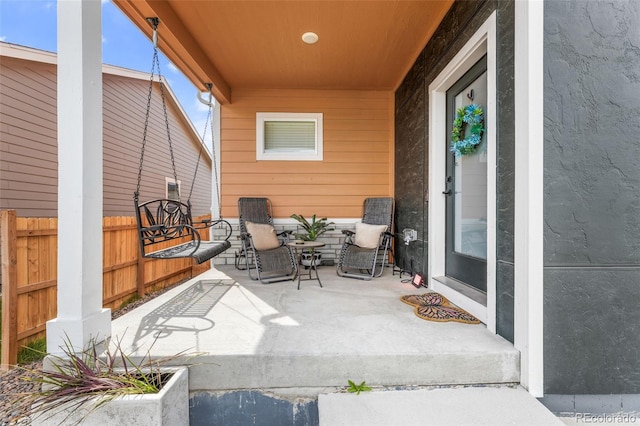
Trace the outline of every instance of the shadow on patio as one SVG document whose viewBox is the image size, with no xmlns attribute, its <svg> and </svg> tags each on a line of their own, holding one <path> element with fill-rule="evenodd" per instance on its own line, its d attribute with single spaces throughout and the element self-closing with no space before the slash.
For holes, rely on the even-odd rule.
<svg viewBox="0 0 640 426">
<path fill-rule="evenodd" d="M 312 281 L 303 282 L 300 290 L 296 290 L 296 283 L 288 281 L 266 285 L 248 279 L 246 272 L 226 266 L 208 271 L 113 321 L 112 334 L 121 338 L 123 350 L 142 357 L 153 343 L 152 356 L 170 356 L 182 351 L 201 354 L 190 368 L 190 391 L 214 391 L 236 389 L 315 389 L 344 387 L 348 380 L 363 381 L 374 386 L 414 386 L 452 384 L 511 383 L 519 381 L 519 354 L 510 343 L 488 331 L 484 325 L 429 322 L 416 317 L 412 308 L 399 300 L 400 295 L 423 293 L 387 270 L 381 278 L 369 282 L 338 277 L 332 267 L 319 267 L 324 289 Z"/>
<path fill-rule="evenodd" d="M 133 349 L 137 351 L 139 341 L 149 335 L 159 339 L 169 338 L 173 333 L 181 332 L 194 333 L 201 333 L 214 327 L 215 323 L 206 316 L 215 305 L 234 284 L 232 280 L 217 280 L 212 282 L 206 281 L 199 281 L 183 290 L 169 300 L 160 305 L 145 315 L 139 325 L 132 344 Z"/>
</svg>

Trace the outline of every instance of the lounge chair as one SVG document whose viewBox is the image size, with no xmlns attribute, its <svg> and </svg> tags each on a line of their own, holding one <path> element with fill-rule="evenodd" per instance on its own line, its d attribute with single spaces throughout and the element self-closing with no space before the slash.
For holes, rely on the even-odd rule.
<svg viewBox="0 0 640 426">
<path fill-rule="evenodd" d="M 297 271 L 297 263 L 290 248 L 286 244 L 290 230 L 279 233 L 274 230 L 271 208 L 271 201 L 267 198 L 257 198 L 241 197 L 238 202 L 240 237 L 242 244 L 240 251 L 236 253 L 236 267 L 243 270 L 247 269 L 251 279 L 259 280 L 263 283 L 268 283 L 293 279 Z"/>
<path fill-rule="evenodd" d="M 362 222 L 356 224 L 355 232 L 348 230 L 343 231 L 346 237 L 339 256 L 337 268 L 337 274 L 340 276 L 368 280 L 381 276 L 388 261 L 389 254 L 393 252 L 391 247 L 393 235 L 392 233 L 394 213 L 394 200 L 390 196 L 380 198 L 368 198 L 364 200 Z"/>
</svg>

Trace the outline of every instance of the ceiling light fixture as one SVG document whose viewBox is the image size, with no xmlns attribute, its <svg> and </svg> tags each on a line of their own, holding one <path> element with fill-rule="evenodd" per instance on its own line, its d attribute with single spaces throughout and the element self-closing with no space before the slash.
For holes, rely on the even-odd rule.
<svg viewBox="0 0 640 426">
<path fill-rule="evenodd" d="M 315 44 L 318 40 L 319 38 L 317 34 L 313 32 L 306 32 L 302 35 L 302 39 L 304 43 L 311 44 Z"/>
</svg>

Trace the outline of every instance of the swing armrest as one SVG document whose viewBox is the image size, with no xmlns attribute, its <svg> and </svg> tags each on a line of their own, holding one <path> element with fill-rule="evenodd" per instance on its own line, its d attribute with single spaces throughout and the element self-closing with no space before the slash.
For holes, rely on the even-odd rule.
<svg viewBox="0 0 640 426">
<path fill-rule="evenodd" d="M 213 220 L 211 219 L 204 219 L 200 221 L 198 221 L 193 223 L 194 227 L 198 228 L 204 228 L 208 227 L 213 226 Z M 205 225 L 203 226 L 198 226 L 200 225 Z"/>
<path fill-rule="evenodd" d="M 232 228 L 231 224 L 227 221 L 223 219 L 211 220 L 213 219 L 206 219 L 201 221 L 195 222 L 194 221 L 193 226 L 196 230 L 201 229 L 211 228 L 217 225 L 222 225 L 226 229 L 225 234 L 225 241 L 231 237 L 232 233 Z"/>
<path fill-rule="evenodd" d="M 209 220 L 207 221 L 211 224 L 208 226 L 213 227 L 219 225 L 225 229 L 225 236 L 224 241 L 228 241 L 232 234 L 233 229 L 230 223 L 227 221 L 223 219 L 218 219 L 216 220 Z"/>
</svg>

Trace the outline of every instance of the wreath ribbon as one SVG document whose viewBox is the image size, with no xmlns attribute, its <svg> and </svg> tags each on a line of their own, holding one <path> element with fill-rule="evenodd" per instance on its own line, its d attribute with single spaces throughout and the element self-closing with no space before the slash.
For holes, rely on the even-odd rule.
<svg viewBox="0 0 640 426">
<path fill-rule="evenodd" d="M 451 136 L 451 152 L 455 153 L 456 157 L 472 154 L 476 151 L 477 146 L 482 142 L 482 135 L 485 130 L 483 125 L 484 113 L 481 107 L 476 104 L 471 104 L 464 107 L 458 108 L 456 112 L 456 117 L 453 123 L 453 128 Z M 468 137 L 464 138 L 467 126 L 470 126 L 470 133 Z"/>
</svg>

